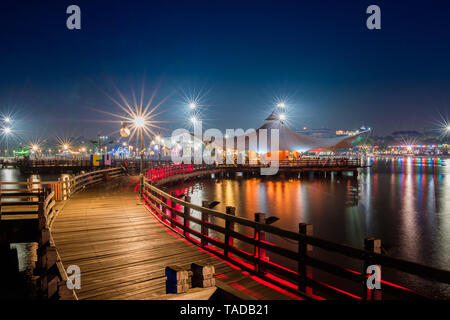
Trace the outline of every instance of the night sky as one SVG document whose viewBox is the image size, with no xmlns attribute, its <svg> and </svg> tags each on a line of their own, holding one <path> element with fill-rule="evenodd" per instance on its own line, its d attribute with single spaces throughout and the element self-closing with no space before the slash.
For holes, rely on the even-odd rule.
<svg viewBox="0 0 450 320">
<path fill-rule="evenodd" d="M 94 109 L 99 109 L 117 113 L 121 110 L 104 94 L 104 90 L 117 98 L 113 83 L 129 98 L 133 87 L 139 91 L 145 75 L 146 98 L 159 83 L 156 101 L 173 92 L 171 98 L 158 109 L 164 112 L 157 118 L 168 122 L 162 125 L 170 129 L 186 126 L 186 102 L 183 97 L 190 92 L 201 94 L 205 127 L 228 128 L 257 128 L 270 112 L 278 96 L 287 100 L 289 122 L 294 130 L 306 126 L 313 128 L 350 129 L 364 125 L 371 126 L 376 134 L 385 134 L 397 130 L 421 130 L 435 126 L 441 115 L 450 116 L 450 5 L 448 1 L 324 1 L 176 1 L 74 1 L 17 1 L 1 0 L 0 7 L 1 58 L 0 63 L 0 110 L 13 111 L 21 122 L 21 129 L 24 136 L 109 134 L 118 128 L 116 124 L 101 122 L 114 119 Z M 366 7 L 374 3 L 381 7 L 382 30 L 367 30 L 366 25 Z M 82 30 L 66 29 L 66 7 L 74 3 L 81 7 Z"/>
</svg>

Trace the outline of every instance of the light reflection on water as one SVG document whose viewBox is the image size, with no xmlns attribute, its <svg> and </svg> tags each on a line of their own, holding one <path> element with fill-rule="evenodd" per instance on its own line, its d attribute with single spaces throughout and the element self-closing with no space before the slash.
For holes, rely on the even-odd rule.
<svg viewBox="0 0 450 320">
<path fill-rule="evenodd" d="M 315 236 L 361 248 L 365 237 L 375 237 L 381 239 L 384 248 L 389 255 L 448 270 L 450 263 L 450 160 L 405 158 L 397 159 L 371 158 L 367 162 L 373 166 L 360 169 L 358 179 L 346 178 L 322 178 L 305 175 L 300 179 L 263 178 L 209 179 L 178 185 L 177 190 L 187 187 L 194 203 L 201 204 L 202 200 L 216 200 L 221 202 L 215 209 L 225 212 L 226 205 L 235 206 L 237 215 L 253 220 L 254 213 L 261 212 L 281 218 L 273 225 L 297 232 L 299 222 L 312 223 Z M 295 249 L 291 244 L 281 239 L 267 239 Z M 447 287 L 438 289 L 436 295 L 450 295 Z M 408 281 L 410 277 L 403 276 Z"/>
</svg>

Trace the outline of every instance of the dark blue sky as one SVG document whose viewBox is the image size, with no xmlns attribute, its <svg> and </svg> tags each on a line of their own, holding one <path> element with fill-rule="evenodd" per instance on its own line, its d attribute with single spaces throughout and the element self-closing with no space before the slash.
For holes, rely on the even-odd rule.
<svg viewBox="0 0 450 320">
<path fill-rule="evenodd" d="M 293 128 L 309 127 L 354 128 L 363 124 L 372 126 L 376 133 L 382 134 L 397 130 L 431 128 L 441 115 L 450 115 L 450 4 L 446 1 L 327 1 L 323 0 L 311 1 L 146 1 L 17 1 L 3 0 L 0 4 L 0 109 L 17 110 L 27 135 L 65 134 L 88 135 L 111 132 L 118 127 L 97 121 L 112 118 L 91 109 L 95 108 L 115 112 L 119 111 L 99 88 L 115 95 L 111 81 L 129 96 L 131 85 L 138 89 L 145 73 L 147 90 L 160 82 L 159 99 L 177 89 L 170 100 L 159 109 L 164 112 L 158 119 L 169 121 L 165 126 L 172 128 L 182 126 L 185 108 L 181 92 L 203 90 L 205 126 L 221 128 L 256 128 L 271 110 L 275 96 L 286 96 L 290 107 L 288 115 Z M 71 31 L 66 28 L 66 7 L 71 4 L 79 4 L 82 12 L 82 31 Z M 366 28 L 366 7 L 371 4 L 380 5 L 382 15 L 382 30 L 371 31 Z"/>
</svg>

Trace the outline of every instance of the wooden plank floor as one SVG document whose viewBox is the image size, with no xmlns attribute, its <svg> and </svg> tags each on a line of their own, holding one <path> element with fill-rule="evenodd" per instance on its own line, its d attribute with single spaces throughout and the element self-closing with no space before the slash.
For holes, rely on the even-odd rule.
<svg viewBox="0 0 450 320">
<path fill-rule="evenodd" d="M 165 294 L 165 281 L 164 268 L 168 265 L 177 265 L 188 268 L 192 262 L 215 264 L 217 278 L 235 288 L 258 299 L 292 299 L 279 291 L 261 284 L 217 258 L 202 251 L 194 245 L 169 233 L 165 227 L 139 203 L 133 189 L 137 182 L 135 178 L 123 178 L 122 180 L 90 188 L 75 195 L 64 207 L 57 217 L 52 227 L 52 233 L 56 246 L 65 268 L 71 265 L 78 265 L 81 270 L 81 289 L 76 291 L 79 299 L 154 299 Z"/>
</svg>

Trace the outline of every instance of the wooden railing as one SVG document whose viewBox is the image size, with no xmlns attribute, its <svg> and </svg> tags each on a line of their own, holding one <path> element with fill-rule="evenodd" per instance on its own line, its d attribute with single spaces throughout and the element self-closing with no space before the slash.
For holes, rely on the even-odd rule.
<svg viewBox="0 0 450 320">
<path fill-rule="evenodd" d="M 248 162 L 241 164 L 232 164 L 239 166 L 253 166 L 262 167 L 276 164 L 280 167 L 310 168 L 312 169 L 317 168 L 357 168 L 361 166 L 361 159 L 335 158 L 303 158 L 296 160 L 284 160 L 264 162 L 257 161 L 254 165 Z M 222 164 L 225 166 L 230 166 L 226 164 Z"/>
<path fill-rule="evenodd" d="M 56 203 L 54 191 L 40 189 L 24 192 L 24 188 L 12 189 L 10 188 L 8 192 L 0 195 L 2 199 L 6 197 L 9 201 L 2 201 L 1 206 L 1 220 L 18 221 L 22 221 L 25 219 L 29 221 L 35 221 L 32 228 L 26 230 L 34 234 L 32 241 L 38 243 L 37 255 L 38 259 L 37 263 L 33 271 L 35 276 L 37 276 L 37 288 L 39 296 L 51 299 L 73 299 L 76 297 L 74 292 L 68 289 L 66 285 L 67 276 L 59 258 L 58 253 L 52 239 L 50 229 L 51 225 L 56 213 L 55 207 Z M 13 207 L 15 210 L 8 210 Z"/>
<path fill-rule="evenodd" d="M 16 200 L 29 197 L 28 193 L 38 192 L 41 189 L 49 189 L 55 193 L 55 200 L 67 200 L 70 196 L 89 185 L 116 178 L 122 175 L 124 171 L 120 166 L 115 168 L 97 170 L 78 175 L 63 174 L 57 181 L 34 181 L 29 179 L 23 182 L 0 182 L 0 198 L 13 198 Z M 13 205 L 10 203 L 1 201 L 0 204 Z M 25 200 L 25 204 L 29 204 L 29 202 Z"/>
<path fill-rule="evenodd" d="M 64 166 L 73 166 L 88 167 L 92 166 L 91 160 L 89 159 L 30 159 L 27 161 L 22 160 L 22 163 L 28 166 L 34 167 L 38 167 L 59 166 L 57 167 Z"/>
<path fill-rule="evenodd" d="M 269 166 L 270 164 L 222 164 L 168 164 L 161 166 L 155 163 L 151 166 L 147 166 L 144 176 L 151 182 L 152 182 L 176 175 L 208 170 L 225 169 L 234 169 L 238 171 L 245 168 L 256 169 Z M 355 170 L 361 166 L 361 161 L 358 159 L 305 159 L 292 161 L 288 160 L 284 161 L 277 161 L 277 165 L 281 168 L 292 168 L 318 170 L 322 169 L 339 170 Z"/>
<path fill-rule="evenodd" d="M 57 213 L 55 207 L 58 200 L 66 200 L 77 192 L 90 185 L 109 180 L 119 177 L 124 172 L 122 168 L 113 168 L 111 169 L 99 170 L 75 176 L 66 175 L 61 179 L 57 181 L 45 182 L 28 180 L 27 182 L 1 182 L 0 187 L 2 187 L 0 194 L 0 218 L 3 220 L 16 220 L 20 215 L 20 219 L 37 219 L 37 224 L 38 228 L 37 239 L 32 240 L 38 242 L 38 250 L 37 250 L 38 262 L 34 272 L 39 276 L 39 286 L 41 295 L 46 298 L 51 299 L 77 299 L 76 295 L 73 290 L 69 290 L 66 284 L 67 280 L 67 275 L 53 241 L 51 234 L 51 227 Z M 9 209 L 14 207 L 14 211 Z"/>
<path fill-rule="evenodd" d="M 151 182 L 167 178 L 172 176 L 194 172 L 199 172 L 205 170 L 213 170 L 219 167 L 212 165 L 202 165 L 180 164 L 171 164 L 169 165 L 160 166 L 156 165 L 146 169 L 145 174 L 144 172 L 144 177 Z"/>
<path fill-rule="evenodd" d="M 55 192 L 48 190 L 39 192 L 38 226 L 39 230 L 38 237 L 38 251 L 37 249 L 38 262 L 34 271 L 39 277 L 39 286 L 42 296 L 48 299 L 70 300 L 77 299 L 76 293 L 72 290 L 68 288 L 67 283 L 68 278 L 54 243 L 51 233 L 51 225 L 55 217 Z"/>
<path fill-rule="evenodd" d="M 67 178 L 61 180 L 63 196 L 65 197 L 69 197 L 79 191 L 90 185 L 114 179 L 122 175 L 124 171 L 121 167 L 99 170 L 98 170 L 78 175 L 67 176 Z"/>
<path fill-rule="evenodd" d="M 261 213 L 255 214 L 255 221 L 236 216 L 235 207 L 227 207 L 226 213 L 208 208 L 207 201 L 200 206 L 190 202 L 190 197 L 185 195 L 178 196 L 169 194 L 152 185 L 153 179 L 148 175 L 144 180 L 143 201 L 152 212 L 164 223 L 180 235 L 209 252 L 231 262 L 240 268 L 288 291 L 312 298 L 310 294 L 312 289 L 317 293 L 336 298 L 379 299 L 382 292 L 394 297 L 407 298 L 427 298 L 422 294 L 381 279 L 381 290 L 367 288 L 366 280 L 369 276 L 366 272 L 368 265 L 377 265 L 413 275 L 443 284 L 450 284 L 450 272 L 381 254 L 379 239 L 365 238 L 365 249 L 360 249 L 326 240 L 312 236 L 312 226 L 307 224 L 299 224 L 299 233 L 286 230 L 265 223 L 265 215 Z M 308 271 L 313 269 L 320 270 L 337 277 L 356 283 L 360 288 L 362 295 L 356 295 L 334 287 L 313 278 Z M 312 248 L 318 248 L 327 252 L 362 261 L 363 267 L 358 272 L 316 258 L 311 255 Z M 274 263 L 267 259 L 266 250 L 290 261 L 297 265 L 297 270 L 293 270 L 285 266 Z M 275 236 L 295 243 L 297 251 L 266 241 L 267 235 Z M 253 248 L 253 252 L 247 252 L 234 245 L 233 238 Z M 173 168 L 165 174 L 183 174 L 186 168 Z M 252 230 L 253 235 L 245 234 L 236 230 L 248 228 Z M 201 218 L 197 218 L 192 215 L 193 210 L 200 213 Z M 196 224 L 200 231 L 194 230 L 190 224 Z M 209 230 L 215 231 L 213 236 Z"/>
</svg>

